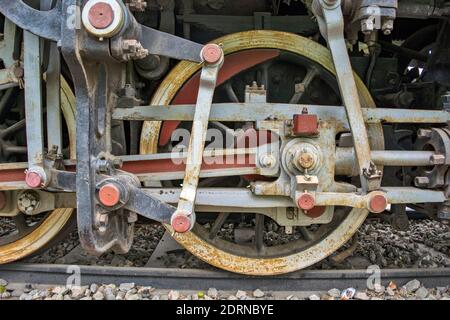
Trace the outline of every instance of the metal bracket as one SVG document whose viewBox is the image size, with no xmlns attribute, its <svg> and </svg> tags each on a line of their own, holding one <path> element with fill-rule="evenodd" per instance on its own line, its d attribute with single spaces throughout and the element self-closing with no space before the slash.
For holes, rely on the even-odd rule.
<svg viewBox="0 0 450 320">
<path fill-rule="evenodd" d="M 381 177 L 371 159 L 371 151 L 367 131 L 365 125 L 358 93 L 344 37 L 344 20 L 340 0 L 317 0 L 320 5 L 320 12 L 314 12 L 322 21 L 322 26 L 321 30 L 328 43 L 332 56 L 337 75 L 337 79 L 352 133 L 356 155 L 358 161 L 362 190 L 365 192 L 378 189 L 381 183 Z"/>
<path fill-rule="evenodd" d="M 0 12 L 21 28 L 42 38 L 50 40 L 59 43 L 65 36 L 62 30 L 69 29 L 77 29 L 76 22 L 79 5 L 79 1 L 71 0 L 58 0 L 54 8 L 48 11 L 41 11 L 34 9 L 23 2 L 23 0 L 14 1 L 8 0 L 0 0 Z M 121 43 L 114 45 L 114 41 L 119 39 L 126 34 L 128 39 L 135 39 L 141 43 L 144 49 L 148 50 L 149 54 L 159 55 L 181 60 L 187 60 L 197 62 L 201 62 L 200 52 L 203 46 L 194 42 L 138 24 L 127 7 L 121 2 L 116 2 L 122 7 L 123 13 L 126 16 L 125 23 L 120 32 L 119 37 L 112 38 L 111 48 L 120 47 Z"/>
<path fill-rule="evenodd" d="M 224 54 L 220 46 L 213 44 L 205 46 L 202 52 L 204 63 L 200 78 L 200 84 L 192 127 L 190 143 L 188 153 L 185 176 L 177 210 L 172 218 L 172 225 L 177 232 L 186 232 L 193 228 L 195 220 L 194 208 L 201 167 L 203 160 L 203 151 L 204 151 L 211 108 L 218 75 L 220 69 L 224 60 Z"/>
</svg>

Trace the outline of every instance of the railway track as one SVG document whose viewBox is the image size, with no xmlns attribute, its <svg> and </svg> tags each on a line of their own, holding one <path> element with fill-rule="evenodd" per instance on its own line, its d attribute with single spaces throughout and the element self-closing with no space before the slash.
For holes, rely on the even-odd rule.
<svg viewBox="0 0 450 320">
<path fill-rule="evenodd" d="M 248 289 L 312 291 L 351 287 L 366 288 L 369 281 L 395 282 L 400 286 L 414 278 L 424 286 L 447 286 L 450 264 L 450 178 L 450 80 L 446 75 L 450 69 L 450 8 L 445 1 L 425 9 L 414 1 L 373 1 L 323 0 L 281 1 L 248 0 L 237 6 L 224 2 L 216 6 L 202 0 L 168 1 L 164 8 L 157 1 L 125 0 L 0 1 L 0 265 L 21 262 L 0 267 L 0 277 L 12 283 L 64 285 L 77 274 L 82 283 L 133 283 L 161 288 L 199 290 L 212 287 L 222 290 Z M 419 225 L 408 221 L 410 209 L 436 222 Z M 172 250 L 157 250 L 164 234 L 179 246 Z M 80 13 L 79 27 L 69 26 L 68 7 Z M 373 27 L 371 9 L 380 7 L 380 24 Z M 365 222 L 370 215 L 386 224 L 379 227 Z M 142 220 L 158 223 L 153 231 L 140 225 Z M 371 264 L 380 266 L 380 271 L 364 269 Z M 0 293 L 11 294 L 5 285 L 0 285 Z M 448 287 L 441 296 L 450 299 Z"/>
<path fill-rule="evenodd" d="M 220 290 L 254 290 L 258 288 L 265 291 L 326 291 L 332 288 L 345 288 L 352 287 L 358 290 L 365 290 L 369 282 L 377 276 L 372 270 L 305 270 L 283 275 L 268 277 L 245 276 L 222 271 L 216 271 L 193 269 L 137 268 L 98 266 L 82 266 L 31 264 L 12 264 L 0 266 L 0 276 L 13 284 L 24 284 L 59 286 L 64 286 L 71 275 L 79 272 L 81 285 L 88 285 L 94 283 L 112 284 L 131 283 L 141 286 L 150 286 L 160 289 L 193 290 L 206 290 L 211 287 Z M 381 269 L 378 275 L 382 285 L 386 285 L 391 281 L 400 286 L 414 279 L 418 280 L 426 287 L 441 287 L 450 285 L 450 268 L 439 268 L 435 269 Z"/>
</svg>

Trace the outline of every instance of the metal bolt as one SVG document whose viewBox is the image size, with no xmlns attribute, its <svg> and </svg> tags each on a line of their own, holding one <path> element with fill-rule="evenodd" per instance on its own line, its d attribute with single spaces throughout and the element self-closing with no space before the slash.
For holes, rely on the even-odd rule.
<svg viewBox="0 0 450 320">
<path fill-rule="evenodd" d="M 138 217 L 136 213 L 132 212 L 130 212 L 128 213 L 127 222 L 131 224 L 136 222 L 138 221 Z"/>
<path fill-rule="evenodd" d="M 261 166 L 265 168 L 271 168 L 275 165 L 276 161 L 274 157 L 272 155 L 268 155 L 266 154 L 261 156 L 259 161 Z"/>
<path fill-rule="evenodd" d="M 109 223 L 109 218 L 108 214 L 102 213 L 104 214 L 98 213 L 96 214 L 95 225 L 98 231 L 102 233 L 106 232 L 108 223 Z"/>
<path fill-rule="evenodd" d="M 96 162 L 96 168 L 98 173 L 107 173 L 111 168 L 110 162 L 108 160 L 102 159 L 98 159 Z"/>
<path fill-rule="evenodd" d="M 87 32 L 96 37 L 101 41 L 107 38 L 113 37 L 115 35 L 121 30 L 124 24 L 126 15 L 121 4 L 116 0 L 90 0 L 85 3 L 82 13 L 82 21 Z"/>
<path fill-rule="evenodd" d="M 144 58 L 148 56 L 149 55 L 149 51 L 143 47 L 141 43 L 138 41 L 134 39 L 126 39 L 128 40 L 123 40 L 122 45 L 123 59 L 128 61 L 129 60 L 139 60 Z"/>
<path fill-rule="evenodd" d="M 131 11 L 143 12 L 146 10 L 147 6 L 147 1 L 145 0 L 128 0 L 127 5 Z"/>
<path fill-rule="evenodd" d="M 390 35 L 392 33 L 394 26 L 394 20 L 390 19 L 386 19 L 383 24 L 382 27 L 382 31 L 384 35 Z"/>
<path fill-rule="evenodd" d="M 39 207 L 40 203 L 40 196 L 36 192 L 28 191 L 23 193 L 18 197 L 17 202 L 18 207 L 20 211 L 26 214 L 33 214 L 34 211 Z"/>
<path fill-rule="evenodd" d="M 308 193 L 304 193 L 298 198 L 297 203 L 298 207 L 306 211 L 313 209 L 315 206 L 315 200 L 314 196 Z"/>
<path fill-rule="evenodd" d="M 296 83 L 295 86 L 295 93 L 304 93 L 306 89 L 305 84 L 303 83 Z"/>
<path fill-rule="evenodd" d="M 428 129 L 419 129 L 417 132 L 417 136 L 421 138 L 431 138 L 432 134 L 432 130 Z"/>
<path fill-rule="evenodd" d="M 103 2 L 98 2 L 92 6 L 89 10 L 88 17 L 90 22 L 92 26 L 98 29 L 105 29 L 113 23 L 114 19 L 114 11 L 110 4 Z"/>
<path fill-rule="evenodd" d="M 219 63 L 223 56 L 223 51 L 221 47 L 219 45 L 215 44 L 208 44 L 203 47 L 203 48 L 201 52 L 201 57 L 205 63 L 212 64 L 214 64 Z"/>
<path fill-rule="evenodd" d="M 385 196 L 381 194 L 376 194 L 370 198 L 368 205 L 368 209 L 373 213 L 379 213 L 383 212 L 386 208 L 388 204 L 388 202 Z"/>
<path fill-rule="evenodd" d="M 98 195 L 98 196 L 100 203 L 106 207 L 113 207 L 119 204 L 119 203 L 121 199 L 121 192 L 119 188 L 114 184 L 112 183 L 108 183 L 100 188 Z"/>
<path fill-rule="evenodd" d="M 113 166 L 117 169 L 118 169 L 122 168 L 123 164 L 123 160 L 119 158 L 114 158 L 113 161 Z"/>
<path fill-rule="evenodd" d="M 447 92 L 446 93 L 446 94 L 442 96 L 443 106 L 444 110 L 449 111 L 450 111 L 450 91 L 449 91 Z"/>
<path fill-rule="evenodd" d="M 314 158 L 312 154 L 305 152 L 307 153 L 301 153 L 297 160 L 299 165 L 303 168 L 306 169 L 308 169 L 314 166 Z"/>
<path fill-rule="evenodd" d="M 374 30 L 374 24 L 372 20 L 373 19 L 365 19 L 361 20 L 361 30 L 363 34 L 367 35 L 371 34 Z"/>
<path fill-rule="evenodd" d="M 440 165 L 445 164 L 445 156 L 441 154 L 433 154 L 430 158 L 430 160 L 431 164 L 436 165 Z"/>
<path fill-rule="evenodd" d="M 44 187 L 47 181 L 47 178 L 45 172 L 42 168 L 38 167 L 34 168 L 31 168 L 25 171 L 25 176 L 26 174 L 25 180 L 27 185 L 31 188 L 35 188 Z"/>
<path fill-rule="evenodd" d="M 188 212 L 182 211 L 178 211 L 176 212 L 175 212 L 171 219 L 171 225 L 175 232 L 180 233 L 185 233 L 189 231 L 191 229 L 192 225 L 191 218 Z"/>
<path fill-rule="evenodd" d="M 416 177 L 414 180 L 415 186 L 420 187 L 427 187 L 429 185 L 429 181 L 430 182 L 428 177 Z"/>
</svg>

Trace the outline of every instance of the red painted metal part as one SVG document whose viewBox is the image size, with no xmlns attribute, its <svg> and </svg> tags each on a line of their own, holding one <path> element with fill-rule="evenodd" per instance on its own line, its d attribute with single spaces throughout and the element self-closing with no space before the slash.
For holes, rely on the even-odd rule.
<svg viewBox="0 0 450 320">
<path fill-rule="evenodd" d="M 314 208 L 315 206 L 315 200 L 314 196 L 308 193 L 304 193 L 298 198 L 297 202 L 298 206 L 303 210 L 308 211 Z"/>
<path fill-rule="evenodd" d="M 217 86 L 219 86 L 239 73 L 266 61 L 276 58 L 279 54 L 279 50 L 267 49 L 259 49 L 255 50 L 248 50 L 227 55 L 218 77 Z M 124 162 L 123 170 L 134 174 L 139 174 L 165 172 L 185 172 L 185 164 L 178 164 L 170 159 L 166 160 L 148 160 L 129 162 Z M 195 104 L 197 97 L 199 86 L 200 73 L 196 73 L 182 88 L 173 101 L 173 105 L 182 104 Z M 232 168 L 242 168 L 255 167 L 255 161 L 254 156 L 246 156 L 245 161 L 226 161 L 213 163 L 206 158 L 201 170 L 208 170 Z M 25 176 L 24 169 L 6 169 L 0 171 L 0 183 L 5 182 L 21 182 L 25 181 Z M 161 146 L 166 145 L 170 140 L 172 133 L 179 125 L 181 121 L 165 121 L 162 127 L 159 142 Z M 76 168 L 65 168 L 69 171 L 74 171 Z M 266 142 L 270 143 L 270 139 Z"/>
<path fill-rule="evenodd" d="M 385 196 L 381 195 L 382 194 L 377 194 L 372 197 L 369 202 L 369 208 L 372 213 L 380 213 L 384 211 L 387 208 L 388 202 Z"/>
<path fill-rule="evenodd" d="M 181 164 L 170 159 L 164 159 L 162 160 L 145 160 L 141 161 L 125 162 L 122 168 L 124 171 L 139 175 L 140 174 L 151 173 L 174 172 L 184 172 L 186 167 L 184 162 Z M 205 158 L 201 169 L 204 170 L 225 169 L 236 168 L 244 168 L 255 167 L 255 159 L 254 155 L 247 155 L 241 158 L 235 157 L 232 161 L 231 159 L 209 158 Z M 214 160 L 217 163 L 213 163 Z"/>
<path fill-rule="evenodd" d="M 119 203 L 121 195 L 119 188 L 115 185 L 111 183 L 105 185 L 101 187 L 98 194 L 100 203 L 107 207 L 111 207 L 115 206 Z"/>
<path fill-rule="evenodd" d="M 222 50 L 220 46 L 216 44 L 206 44 L 202 51 L 202 57 L 205 62 L 210 64 L 214 64 L 219 62 L 221 60 L 222 56 Z"/>
<path fill-rule="evenodd" d="M 319 217 L 323 215 L 326 209 L 326 207 L 321 206 L 317 206 L 309 210 L 305 211 L 304 210 L 304 214 L 309 217 L 314 219 Z"/>
<path fill-rule="evenodd" d="M 94 5 L 93 5 L 88 14 L 89 21 L 95 28 L 100 29 L 104 29 L 110 26 L 114 20 L 114 12 L 111 6 L 107 3 L 103 2 L 100 2 Z"/>
<path fill-rule="evenodd" d="M 293 123 L 293 131 L 294 135 L 299 136 L 313 136 L 318 134 L 318 119 L 317 115 L 307 114 L 299 114 L 294 116 Z"/>
<path fill-rule="evenodd" d="M 224 64 L 219 73 L 217 83 L 218 87 L 239 73 L 266 61 L 276 58 L 279 54 L 279 50 L 265 49 L 260 49 L 258 50 L 249 50 L 227 55 L 225 59 Z M 190 104 L 195 104 L 197 97 L 199 88 L 200 72 L 198 73 L 185 83 L 185 84 L 174 99 L 171 105 Z M 160 132 L 159 145 L 163 146 L 168 144 L 171 138 L 173 132 L 179 125 L 181 121 L 165 121 Z"/>
<path fill-rule="evenodd" d="M 26 184 L 31 188 L 38 188 L 43 185 L 44 180 L 43 179 L 39 173 L 35 172 L 27 171 L 26 173 L 25 180 Z"/>
<path fill-rule="evenodd" d="M 3 182 L 14 182 L 18 181 L 22 182 L 25 181 L 25 169 L 6 169 L 0 171 L 0 183 Z"/>
<path fill-rule="evenodd" d="M 158 160 L 152 160 L 130 161 L 124 162 L 122 170 L 129 172 L 136 175 L 140 175 L 148 173 L 180 172 L 184 172 L 186 166 L 184 162 L 180 163 L 176 162 L 171 159 L 162 159 Z M 202 170 L 226 169 L 235 168 L 254 168 L 255 166 L 256 160 L 254 155 L 243 155 L 245 156 L 224 157 L 204 158 L 204 162 L 202 166 Z M 25 169 L 19 169 L 8 169 L 0 170 L 0 183 L 4 183 L 25 182 Z M 71 172 L 75 172 L 75 167 L 69 166 L 65 169 Z"/>
<path fill-rule="evenodd" d="M 189 215 L 181 214 L 176 214 L 171 220 L 171 225 L 176 233 L 185 233 L 191 229 L 191 221 L 190 217 L 187 216 Z"/>
</svg>

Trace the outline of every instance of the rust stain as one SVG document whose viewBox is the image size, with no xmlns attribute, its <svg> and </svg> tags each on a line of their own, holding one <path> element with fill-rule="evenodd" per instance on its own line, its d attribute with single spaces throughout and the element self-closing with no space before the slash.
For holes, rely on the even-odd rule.
<svg viewBox="0 0 450 320">
<path fill-rule="evenodd" d="M 273 275 L 291 272 L 307 267 L 327 257 L 348 241 L 364 221 L 368 214 L 368 210 L 358 209 L 353 209 L 338 227 L 322 241 L 301 252 L 277 258 L 251 258 L 243 256 L 236 256 L 218 248 L 203 240 L 199 235 L 194 232 L 183 234 L 174 234 L 174 238 L 190 252 L 211 265 L 230 271 L 250 275 Z M 304 56 L 321 65 L 333 75 L 335 72 L 330 53 L 325 47 L 309 39 L 285 32 L 265 31 L 250 31 L 226 36 L 215 41 L 223 44 L 223 48 L 226 54 L 256 48 L 284 50 Z M 199 70 L 199 65 L 187 62 L 181 62 L 163 82 L 153 98 L 151 104 L 156 105 L 168 105 L 185 82 Z M 161 127 L 161 123 L 149 121 L 144 124 L 141 142 L 141 154 L 157 153 L 158 141 Z M 368 129 L 373 150 L 384 150 L 383 130 L 380 124 L 370 124 Z M 357 75 L 355 75 L 356 82 L 362 105 L 375 108 L 375 104 L 369 92 Z M 167 225 L 169 232 L 173 233 L 171 227 Z M 340 131 L 345 130 L 344 126 L 340 126 Z"/>
</svg>

